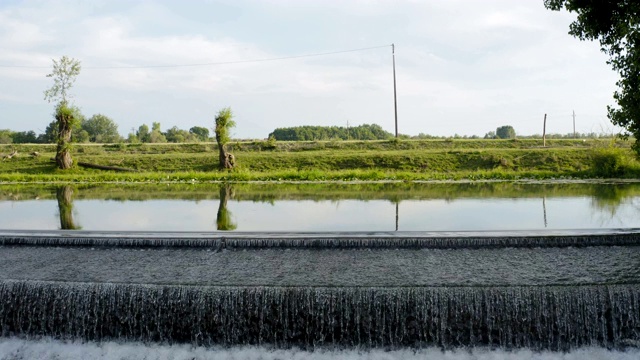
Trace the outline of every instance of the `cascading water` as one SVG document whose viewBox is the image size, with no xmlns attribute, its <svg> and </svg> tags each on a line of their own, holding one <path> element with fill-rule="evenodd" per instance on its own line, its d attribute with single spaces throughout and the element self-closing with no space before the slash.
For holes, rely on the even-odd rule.
<svg viewBox="0 0 640 360">
<path fill-rule="evenodd" d="M 521 234 L 395 235 L 340 234 L 316 236 L 302 234 L 220 237 L 137 234 L 129 237 L 113 234 L 77 233 L 71 234 L 5 234 L 0 241 L 0 335 L 92 340 L 117 340 L 208 345 L 261 345 L 278 347 L 405 348 L 478 346 L 562 350 L 588 346 L 619 348 L 639 345 L 640 331 L 640 248 L 635 231 L 592 234 L 565 234 L 525 236 Z M 535 247 L 524 246 L 530 238 Z"/>
<path fill-rule="evenodd" d="M 3 304 L 0 308 L 2 335 L 45 335 L 60 338 L 76 338 L 88 340 L 107 340 L 122 339 L 130 341 L 235 345 L 273 345 L 278 347 L 351 346 L 373 347 L 436 346 L 447 348 L 462 346 L 494 346 L 503 348 L 568 349 L 588 345 L 619 347 L 634 345 L 638 338 L 640 322 L 637 312 L 640 301 L 640 286 L 426 288 L 273 288 L 154 286 L 143 285 L 22 282 L 4 282 L 0 287 Z"/>
</svg>

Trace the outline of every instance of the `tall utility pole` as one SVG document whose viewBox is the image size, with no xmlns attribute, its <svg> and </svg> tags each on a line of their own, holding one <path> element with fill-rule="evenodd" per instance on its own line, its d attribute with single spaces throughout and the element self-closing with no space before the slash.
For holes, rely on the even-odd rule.
<svg viewBox="0 0 640 360">
<path fill-rule="evenodd" d="M 346 126 L 347 134 L 347 140 L 350 140 L 350 135 L 349 126 L 349 122 L 347 119 L 347 128 Z"/>
<path fill-rule="evenodd" d="M 574 139 L 577 138 L 576 134 L 575 123 L 575 119 L 576 115 L 575 114 L 575 110 L 573 110 L 573 116 L 572 114 L 573 120 L 573 131 Z"/>
<path fill-rule="evenodd" d="M 544 115 L 543 128 L 543 147 L 546 147 L 546 126 L 547 114 Z"/>
<path fill-rule="evenodd" d="M 393 79 L 394 97 L 394 101 L 395 123 L 395 137 L 398 138 L 398 125 L 397 108 L 397 104 L 396 85 L 396 81 L 395 60 L 395 48 L 394 44 L 391 44 L 392 49 L 393 69 Z"/>
</svg>

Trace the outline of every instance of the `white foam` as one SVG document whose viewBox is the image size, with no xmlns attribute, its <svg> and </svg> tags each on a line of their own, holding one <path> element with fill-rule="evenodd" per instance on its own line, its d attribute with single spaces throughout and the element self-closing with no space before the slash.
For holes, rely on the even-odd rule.
<svg viewBox="0 0 640 360">
<path fill-rule="evenodd" d="M 553 352 L 536 352 L 526 349 L 510 351 L 478 348 L 444 351 L 434 348 L 415 350 L 410 349 L 389 351 L 381 350 L 324 350 L 306 351 L 294 349 L 283 350 L 260 347 L 209 348 L 186 345 L 166 345 L 135 343 L 62 341 L 48 338 L 37 340 L 29 340 L 14 338 L 0 338 L 0 360 L 55 359 L 83 360 L 88 359 L 123 360 L 135 359 L 156 360 L 228 359 L 233 360 L 327 360 L 332 359 L 365 360 L 421 359 L 438 360 L 635 360 L 640 359 L 640 349 L 629 349 L 625 351 L 618 351 L 601 348 L 582 348 L 567 353 Z"/>
</svg>

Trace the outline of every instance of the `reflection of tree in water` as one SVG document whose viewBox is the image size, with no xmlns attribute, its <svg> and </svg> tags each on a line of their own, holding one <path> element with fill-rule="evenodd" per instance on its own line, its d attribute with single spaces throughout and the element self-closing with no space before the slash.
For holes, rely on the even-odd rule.
<svg viewBox="0 0 640 360">
<path fill-rule="evenodd" d="M 74 223 L 73 214 L 73 188 L 67 184 L 66 186 L 58 187 L 56 190 L 56 195 L 58 204 L 60 221 L 60 228 L 63 230 L 74 230 L 82 228 Z"/>
<path fill-rule="evenodd" d="M 616 221 L 623 225 L 624 219 L 619 219 L 618 211 L 622 205 L 629 205 L 634 207 L 640 212 L 640 207 L 636 203 L 637 198 L 634 191 L 634 186 L 629 185 L 611 184 L 600 184 L 595 186 L 591 203 L 594 210 L 596 210 L 598 215 L 608 217 L 599 219 L 602 225 Z"/>
<path fill-rule="evenodd" d="M 613 216 L 623 201 L 625 197 L 625 191 L 618 186 L 614 185 L 601 185 L 594 187 L 593 205 L 595 209 L 603 210 L 609 213 Z"/>
<path fill-rule="evenodd" d="M 223 184 L 220 188 L 220 201 L 216 220 L 217 226 L 217 230 L 226 231 L 230 230 L 234 230 L 237 228 L 237 224 L 234 223 L 232 219 L 232 214 L 227 208 L 227 200 L 233 198 L 234 194 L 233 187 L 229 184 Z"/>
</svg>

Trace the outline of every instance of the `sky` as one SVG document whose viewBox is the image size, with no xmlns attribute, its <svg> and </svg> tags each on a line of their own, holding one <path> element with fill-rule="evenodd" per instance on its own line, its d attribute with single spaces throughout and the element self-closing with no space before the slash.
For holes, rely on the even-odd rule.
<svg viewBox="0 0 640 360">
<path fill-rule="evenodd" d="M 394 133 L 393 71 L 391 43 L 395 44 L 398 127 L 401 134 L 416 135 L 420 133 L 442 136 L 483 135 L 503 125 L 512 125 L 519 135 L 542 134 L 544 113 L 547 117 L 547 133 L 573 133 L 573 111 L 578 132 L 615 133 L 619 131 L 606 118 L 606 106 L 612 104 L 617 79 L 596 42 L 582 42 L 567 33 L 575 14 L 546 10 L 542 0 L 199 0 L 180 1 L 85 0 L 0 0 L 0 128 L 41 133 L 53 118 L 54 104 L 45 102 L 43 92 L 54 83 L 46 75 L 51 72 L 52 60 L 65 55 L 81 61 L 82 69 L 72 90 L 73 101 L 87 118 L 100 113 L 113 119 L 123 137 L 141 125 L 159 121 L 163 130 L 196 126 L 213 127 L 215 115 L 221 108 L 231 106 L 237 125 L 231 135 L 238 139 L 265 139 L 275 128 L 307 125 L 350 126 L 375 123 Z"/>
</svg>

